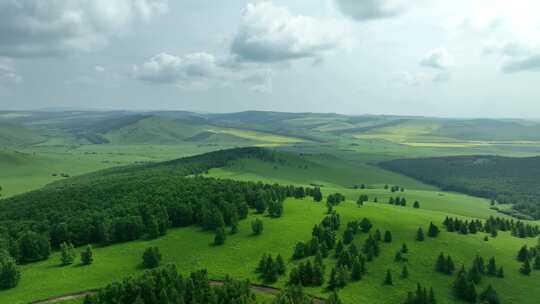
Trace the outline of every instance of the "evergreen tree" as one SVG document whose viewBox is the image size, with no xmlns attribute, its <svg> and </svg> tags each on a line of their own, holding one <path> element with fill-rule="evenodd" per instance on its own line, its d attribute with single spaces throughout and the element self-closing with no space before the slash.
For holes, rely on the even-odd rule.
<svg viewBox="0 0 540 304">
<path fill-rule="evenodd" d="M 445 270 L 446 274 L 450 275 L 454 272 L 455 268 L 454 262 L 450 256 L 448 256 L 446 262 L 446 268 Z"/>
<path fill-rule="evenodd" d="M 5 289 L 13 288 L 17 286 L 21 276 L 20 271 L 14 259 L 6 252 L 0 252 L 0 290 Z"/>
<path fill-rule="evenodd" d="M 381 241 L 382 238 L 381 233 L 379 229 L 378 228 L 375 232 L 374 236 L 374 240 L 378 242 Z"/>
<path fill-rule="evenodd" d="M 523 263 L 520 269 L 520 272 L 525 275 L 530 275 L 531 271 L 531 266 L 529 260 L 530 259 L 526 259 Z"/>
<path fill-rule="evenodd" d="M 496 292 L 490 284 L 480 295 L 479 298 L 482 303 L 491 304 L 500 304 L 500 301 Z"/>
<path fill-rule="evenodd" d="M 230 221 L 231 221 L 230 226 L 230 233 L 232 234 L 236 234 L 238 231 L 239 217 L 237 212 L 235 211 L 231 214 Z"/>
<path fill-rule="evenodd" d="M 401 248 L 401 252 L 404 253 L 408 253 L 408 248 L 406 244 L 407 243 L 403 243 Z"/>
<path fill-rule="evenodd" d="M 81 263 L 84 265 L 88 265 L 92 264 L 94 259 L 93 257 L 93 253 L 92 249 L 90 245 L 88 245 L 85 250 L 81 252 Z"/>
<path fill-rule="evenodd" d="M 355 258 L 355 259 L 352 265 L 351 275 L 351 279 L 354 281 L 357 281 L 361 279 L 362 277 L 362 265 L 359 258 Z"/>
<path fill-rule="evenodd" d="M 344 246 L 341 240 L 340 239 L 337 243 L 337 244 L 335 248 L 335 256 L 338 257 L 341 255 L 344 249 Z"/>
<path fill-rule="evenodd" d="M 149 247 L 144 251 L 143 256 L 143 266 L 146 268 L 154 268 L 158 267 L 161 261 L 161 255 L 158 247 Z"/>
<path fill-rule="evenodd" d="M 488 262 L 487 269 L 487 274 L 491 276 L 496 276 L 497 272 L 497 268 L 495 258 L 493 257 L 492 256 Z"/>
<path fill-rule="evenodd" d="M 480 282 L 481 278 L 481 272 L 477 266 L 477 265 L 474 264 L 469 271 L 467 275 L 469 281 L 471 281 L 477 284 Z"/>
<path fill-rule="evenodd" d="M 276 270 L 279 275 L 284 275 L 286 271 L 286 267 L 285 262 L 282 256 L 278 254 L 277 258 L 276 256 L 275 266 Z"/>
<path fill-rule="evenodd" d="M 420 208 L 420 203 L 417 201 L 416 200 L 413 204 L 413 208 L 417 208 L 416 209 Z"/>
<path fill-rule="evenodd" d="M 354 237 L 354 233 L 352 229 L 348 228 L 347 228 L 344 233 L 343 238 L 343 243 L 346 245 L 350 244 L 352 242 Z"/>
<path fill-rule="evenodd" d="M 70 243 L 63 242 L 61 245 L 61 265 L 65 266 L 73 263 L 75 258 L 75 251 L 73 245 Z"/>
<path fill-rule="evenodd" d="M 502 266 L 498 269 L 497 273 L 497 277 L 502 278 L 504 278 L 504 270 Z"/>
<path fill-rule="evenodd" d="M 460 299 L 471 303 L 475 303 L 477 296 L 475 287 L 473 282 L 468 280 L 465 272 L 462 268 L 458 274 L 453 287 L 455 296 Z"/>
<path fill-rule="evenodd" d="M 323 198 L 320 188 L 321 187 L 315 187 L 313 191 L 313 198 L 315 202 L 321 202 Z"/>
<path fill-rule="evenodd" d="M 365 218 L 364 217 L 360 223 L 360 227 L 361 231 L 365 233 L 369 232 L 372 227 L 372 224 L 369 219 Z"/>
<path fill-rule="evenodd" d="M 441 252 L 437 259 L 435 269 L 436 267 L 436 271 L 443 273 L 446 273 L 447 266 L 446 264 L 446 260 L 442 252 Z"/>
<path fill-rule="evenodd" d="M 391 243 L 392 241 L 392 233 L 389 231 L 385 231 L 384 238 L 384 242 L 387 243 Z"/>
<path fill-rule="evenodd" d="M 306 245 L 302 242 L 298 242 L 295 247 L 295 249 L 293 255 L 293 259 L 297 260 L 305 257 L 306 249 Z"/>
<path fill-rule="evenodd" d="M 393 285 L 392 276 L 392 275 L 389 269 L 388 269 L 385 276 L 384 283 L 386 285 Z"/>
<path fill-rule="evenodd" d="M 428 304 L 436 304 L 436 300 L 433 289 L 431 286 L 427 302 L 425 303 Z"/>
<path fill-rule="evenodd" d="M 438 236 L 440 232 L 439 228 L 431 222 L 429 226 L 428 232 L 428 236 L 433 238 Z"/>
<path fill-rule="evenodd" d="M 528 259 L 529 259 L 529 251 L 527 246 L 525 245 L 523 246 L 522 246 L 518 253 L 517 259 L 522 262 L 523 262 Z"/>
<path fill-rule="evenodd" d="M 406 265 L 404 265 L 401 273 L 401 278 L 404 279 L 408 278 L 409 274 L 408 269 Z"/>
<path fill-rule="evenodd" d="M 216 228 L 214 240 L 214 245 L 218 246 L 224 244 L 226 239 L 226 235 L 223 227 Z"/>
<path fill-rule="evenodd" d="M 540 270 L 540 253 L 537 253 L 537 254 L 534 261 L 534 266 L 533 266 L 535 270 Z"/>
<path fill-rule="evenodd" d="M 422 228 L 420 228 L 422 227 L 418 228 L 416 235 L 416 240 L 419 241 L 424 241 L 425 238 L 424 235 Z"/>
<path fill-rule="evenodd" d="M 263 230 L 263 224 L 262 220 L 261 220 L 257 218 L 256 220 L 251 223 L 251 227 L 254 235 L 258 235 L 262 234 Z"/>
</svg>

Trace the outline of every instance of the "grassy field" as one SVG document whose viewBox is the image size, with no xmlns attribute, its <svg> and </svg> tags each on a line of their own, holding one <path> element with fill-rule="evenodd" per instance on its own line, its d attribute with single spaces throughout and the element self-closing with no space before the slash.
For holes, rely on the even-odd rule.
<svg viewBox="0 0 540 304">
<path fill-rule="evenodd" d="M 213 234 L 201 231 L 197 228 L 174 229 L 161 239 L 150 241 L 139 241 L 95 249 L 95 263 L 90 266 L 77 266 L 59 267 L 59 254 L 54 254 L 48 261 L 22 266 L 22 280 L 17 288 L 0 292 L 0 303 L 23 303 L 56 295 L 100 287 L 109 282 L 121 279 L 126 275 L 140 273 L 141 254 L 147 246 L 158 246 L 162 252 L 165 263 L 175 263 L 183 273 L 207 267 L 212 278 L 220 279 L 229 274 L 237 278 L 248 278 L 254 282 L 258 281 L 254 270 L 261 255 L 270 252 L 290 258 L 295 242 L 309 239 L 312 226 L 320 221 L 324 215 L 325 206 L 308 200 L 291 200 L 286 201 L 285 215 L 279 219 L 263 218 L 265 229 L 261 236 L 253 236 L 249 227 L 250 221 L 242 221 L 238 235 L 229 236 L 225 245 L 218 247 L 212 246 Z M 417 282 L 434 287 L 439 303 L 455 303 L 451 294 L 452 277 L 434 273 L 433 269 L 435 260 L 440 251 L 450 254 L 458 266 L 462 264 L 469 265 L 476 254 L 482 255 L 485 259 L 496 255 L 497 262 L 505 268 L 506 277 L 502 279 L 483 278 L 482 287 L 488 282 L 494 285 L 504 303 L 533 303 L 540 295 L 540 290 L 534 287 L 540 276 L 540 272 L 535 272 L 529 278 L 518 274 L 520 263 L 514 259 L 517 251 L 523 244 L 535 245 L 536 240 L 515 238 L 503 233 L 487 242 L 482 240 L 483 234 L 465 236 L 443 232 L 437 239 L 428 239 L 424 242 L 416 242 L 414 238 L 416 229 L 422 225 L 426 230 L 430 220 L 440 224 L 447 213 L 421 209 L 401 208 L 383 204 L 369 203 L 361 209 L 350 201 L 335 208 L 342 215 L 342 222 L 369 217 L 374 224 L 374 229 L 389 230 L 393 233 L 394 243 L 382 245 L 381 256 L 368 264 L 368 273 L 361 282 L 349 284 L 340 294 L 346 303 L 396 303 L 403 300 L 408 290 L 412 290 Z M 403 242 L 407 243 L 410 250 L 408 266 L 410 271 L 410 279 L 400 280 L 398 275 L 402 265 L 393 261 L 394 255 Z M 393 270 L 395 285 L 390 287 L 381 285 L 386 268 Z M 326 296 L 324 290 L 317 288 L 309 288 L 310 293 Z M 358 235 L 354 241 L 359 247 L 367 235 Z M 325 260 L 328 272 L 335 260 L 330 258 Z M 276 285 L 282 287 L 286 280 L 282 278 Z"/>
</svg>

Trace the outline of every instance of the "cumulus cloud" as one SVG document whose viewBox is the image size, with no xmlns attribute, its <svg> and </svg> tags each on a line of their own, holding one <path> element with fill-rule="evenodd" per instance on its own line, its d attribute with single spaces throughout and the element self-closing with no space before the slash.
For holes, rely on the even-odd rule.
<svg viewBox="0 0 540 304">
<path fill-rule="evenodd" d="M 513 60 L 509 62 L 504 65 L 503 70 L 506 73 L 514 73 L 518 72 L 531 71 L 540 72 L 540 54 L 531 56 L 520 59 Z"/>
<path fill-rule="evenodd" d="M 13 61 L 8 58 L 1 58 L 0 56 L 0 85 L 11 85 L 19 83 L 22 81 L 22 76 L 18 75 L 15 69 Z"/>
<path fill-rule="evenodd" d="M 238 60 L 245 61 L 270 63 L 305 58 L 318 59 L 327 52 L 340 47 L 346 44 L 347 28 L 343 22 L 339 21 L 292 14 L 287 8 L 275 6 L 272 2 L 249 3 L 243 13 L 240 27 L 233 40 L 231 48 L 231 52 Z"/>
<path fill-rule="evenodd" d="M 393 17 L 400 14 L 404 11 L 404 1 L 398 0 L 335 0 L 338 7 L 343 14 L 352 18 L 358 21 L 366 21 Z"/>
<path fill-rule="evenodd" d="M 49 1 L 35 0 L 11 0 L 7 1 L 0 1 L 0 55 L 14 57 L 37 56 L 49 56 L 76 50 L 89 50 L 105 45 L 112 36 L 127 29 L 136 20 L 147 20 L 158 14 L 166 12 L 168 8 L 168 0 L 53 0 Z"/>
<path fill-rule="evenodd" d="M 174 85 L 181 88 L 188 89 L 205 89 L 218 86 L 227 86 L 234 82 L 246 84 L 251 89 L 255 91 L 266 92 L 271 91 L 271 71 L 257 66 L 234 64 L 230 64 L 228 60 L 217 58 L 211 54 L 203 52 L 198 52 L 179 56 L 166 53 L 161 53 L 154 56 L 144 63 L 133 67 L 133 71 L 135 78 L 148 84 L 155 85 Z"/>
<path fill-rule="evenodd" d="M 430 50 L 424 57 L 420 62 L 421 67 L 422 66 L 440 70 L 446 70 L 452 66 L 453 66 L 453 58 L 447 50 L 443 48 L 435 48 L 437 49 Z"/>
</svg>

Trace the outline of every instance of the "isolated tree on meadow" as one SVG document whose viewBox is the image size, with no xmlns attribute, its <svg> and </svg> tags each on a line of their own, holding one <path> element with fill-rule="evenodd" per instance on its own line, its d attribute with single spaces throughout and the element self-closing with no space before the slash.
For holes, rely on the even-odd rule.
<svg viewBox="0 0 540 304">
<path fill-rule="evenodd" d="M 142 259 L 143 259 L 143 265 L 145 268 L 149 268 L 149 269 L 158 267 L 161 261 L 162 257 L 161 255 L 158 247 L 149 247 L 144 251 Z"/>
<path fill-rule="evenodd" d="M 351 228 L 347 228 L 344 233 L 343 238 L 343 243 L 346 245 L 350 244 L 353 241 L 354 237 L 354 232 Z"/>
<path fill-rule="evenodd" d="M 384 285 L 393 285 L 392 275 L 390 270 L 388 269 L 386 273 L 384 281 Z"/>
<path fill-rule="evenodd" d="M 439 228 L 431 222 L 430 223 L 428 231 L 428 236 L 433 238 L 438 236 L 440 232 Z"/>
<path fill-rule="evenodd" d="M 251 227 L 254 235 L 258 235 L 262 234 L 263 230 L 263 224 L 262 220 L 261 220 L 257 218 L 251 223 Z"/>
<path fill-rule="evenodd" d="M 416 240 L 419 241 L 424 241 L 425 239 L 424 233 L 421 227 L 419 228 L 418 229 L 416 235 Z"/>
<path fill-rule="evenodd" d="M 413 204 L 413 208 L 417 208 L 416 209 L 420 208 L 420 204 L 419 201 L 415 201 Z"/>
<path fill-rule="evenodd" d="M 392 241 L 392 234 L 389 230 L 385 231 L 384 238 L 384 242 L 387 243 L 391 243 Z"/>
<path fill-rule="evenodd" d="M 75 251 L 73 245 L 70 243 L 63 242 L 60 247 L 61 249 L 61 265 L 65 266 L 73 263 L 75 258 Z"/>
<path fill-rule="evenodd" d="M 224 244 L 226 239 L 225 231 L 223 227 L 216 228 L 214 240 L 214 245 L 218 246 Z"/>
<path fill-rule="evenodd" d="M 402 269 L 401 276 L 402 279 L 404 279 L 408 278 L 409 274 L 409 273 L 408 269 L 406 265 L 404 265 Z"/>
<path fill-rule="evenodd" d="M 14 259 L 6 252 L 0 252 L 0 289 L 7 289 L 16 287 L 18 285 L 21 276 L 20 271 Z"/>
<path fill-rule="evenodd" d="M 529 260 L 530 259 L 526 259 L 523 263 L 520 269 L 520 272 L 524 275 L 530 275 L 531 271 L 531 266 Z"/>
<path fill-rule="evenodd" d="M 529 258 L 529 251 L 527 246 L 525 245 L 523 245 L 520 249 L 518 253 L 517 258 L 519 261 L 523 262 Z"/>
<path fill-rule="evenodd" d="M 92 247 L 89 245 L 88 245 L 85 250 L 84 249 L 81 253 L 81 263 L 84 265 L 88 265 L 92 264 L 94 260 L 93 255 Z"/>
<path fill-rule="evenodd" d="M 401 252 L 404 253 L 408 253 L 408 245 L 407 247 L 406 243 L 403 243 L 401 248 Z"/>
</svg>

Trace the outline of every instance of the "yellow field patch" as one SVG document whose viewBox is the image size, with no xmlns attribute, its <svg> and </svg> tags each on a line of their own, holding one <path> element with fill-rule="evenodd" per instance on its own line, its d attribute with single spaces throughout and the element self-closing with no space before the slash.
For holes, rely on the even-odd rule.
<svg viewBox="0 0 540 304">
<path fill-rule="evenodd" d="M 247 139 L 278 144 L 288 144 L 293 143 L 304 142 L 304 140 L 297 138 L 283 136 L 253 131 L 234 129 L 208 129 L 209 132 L 225 134 Z"/>
</svg>

